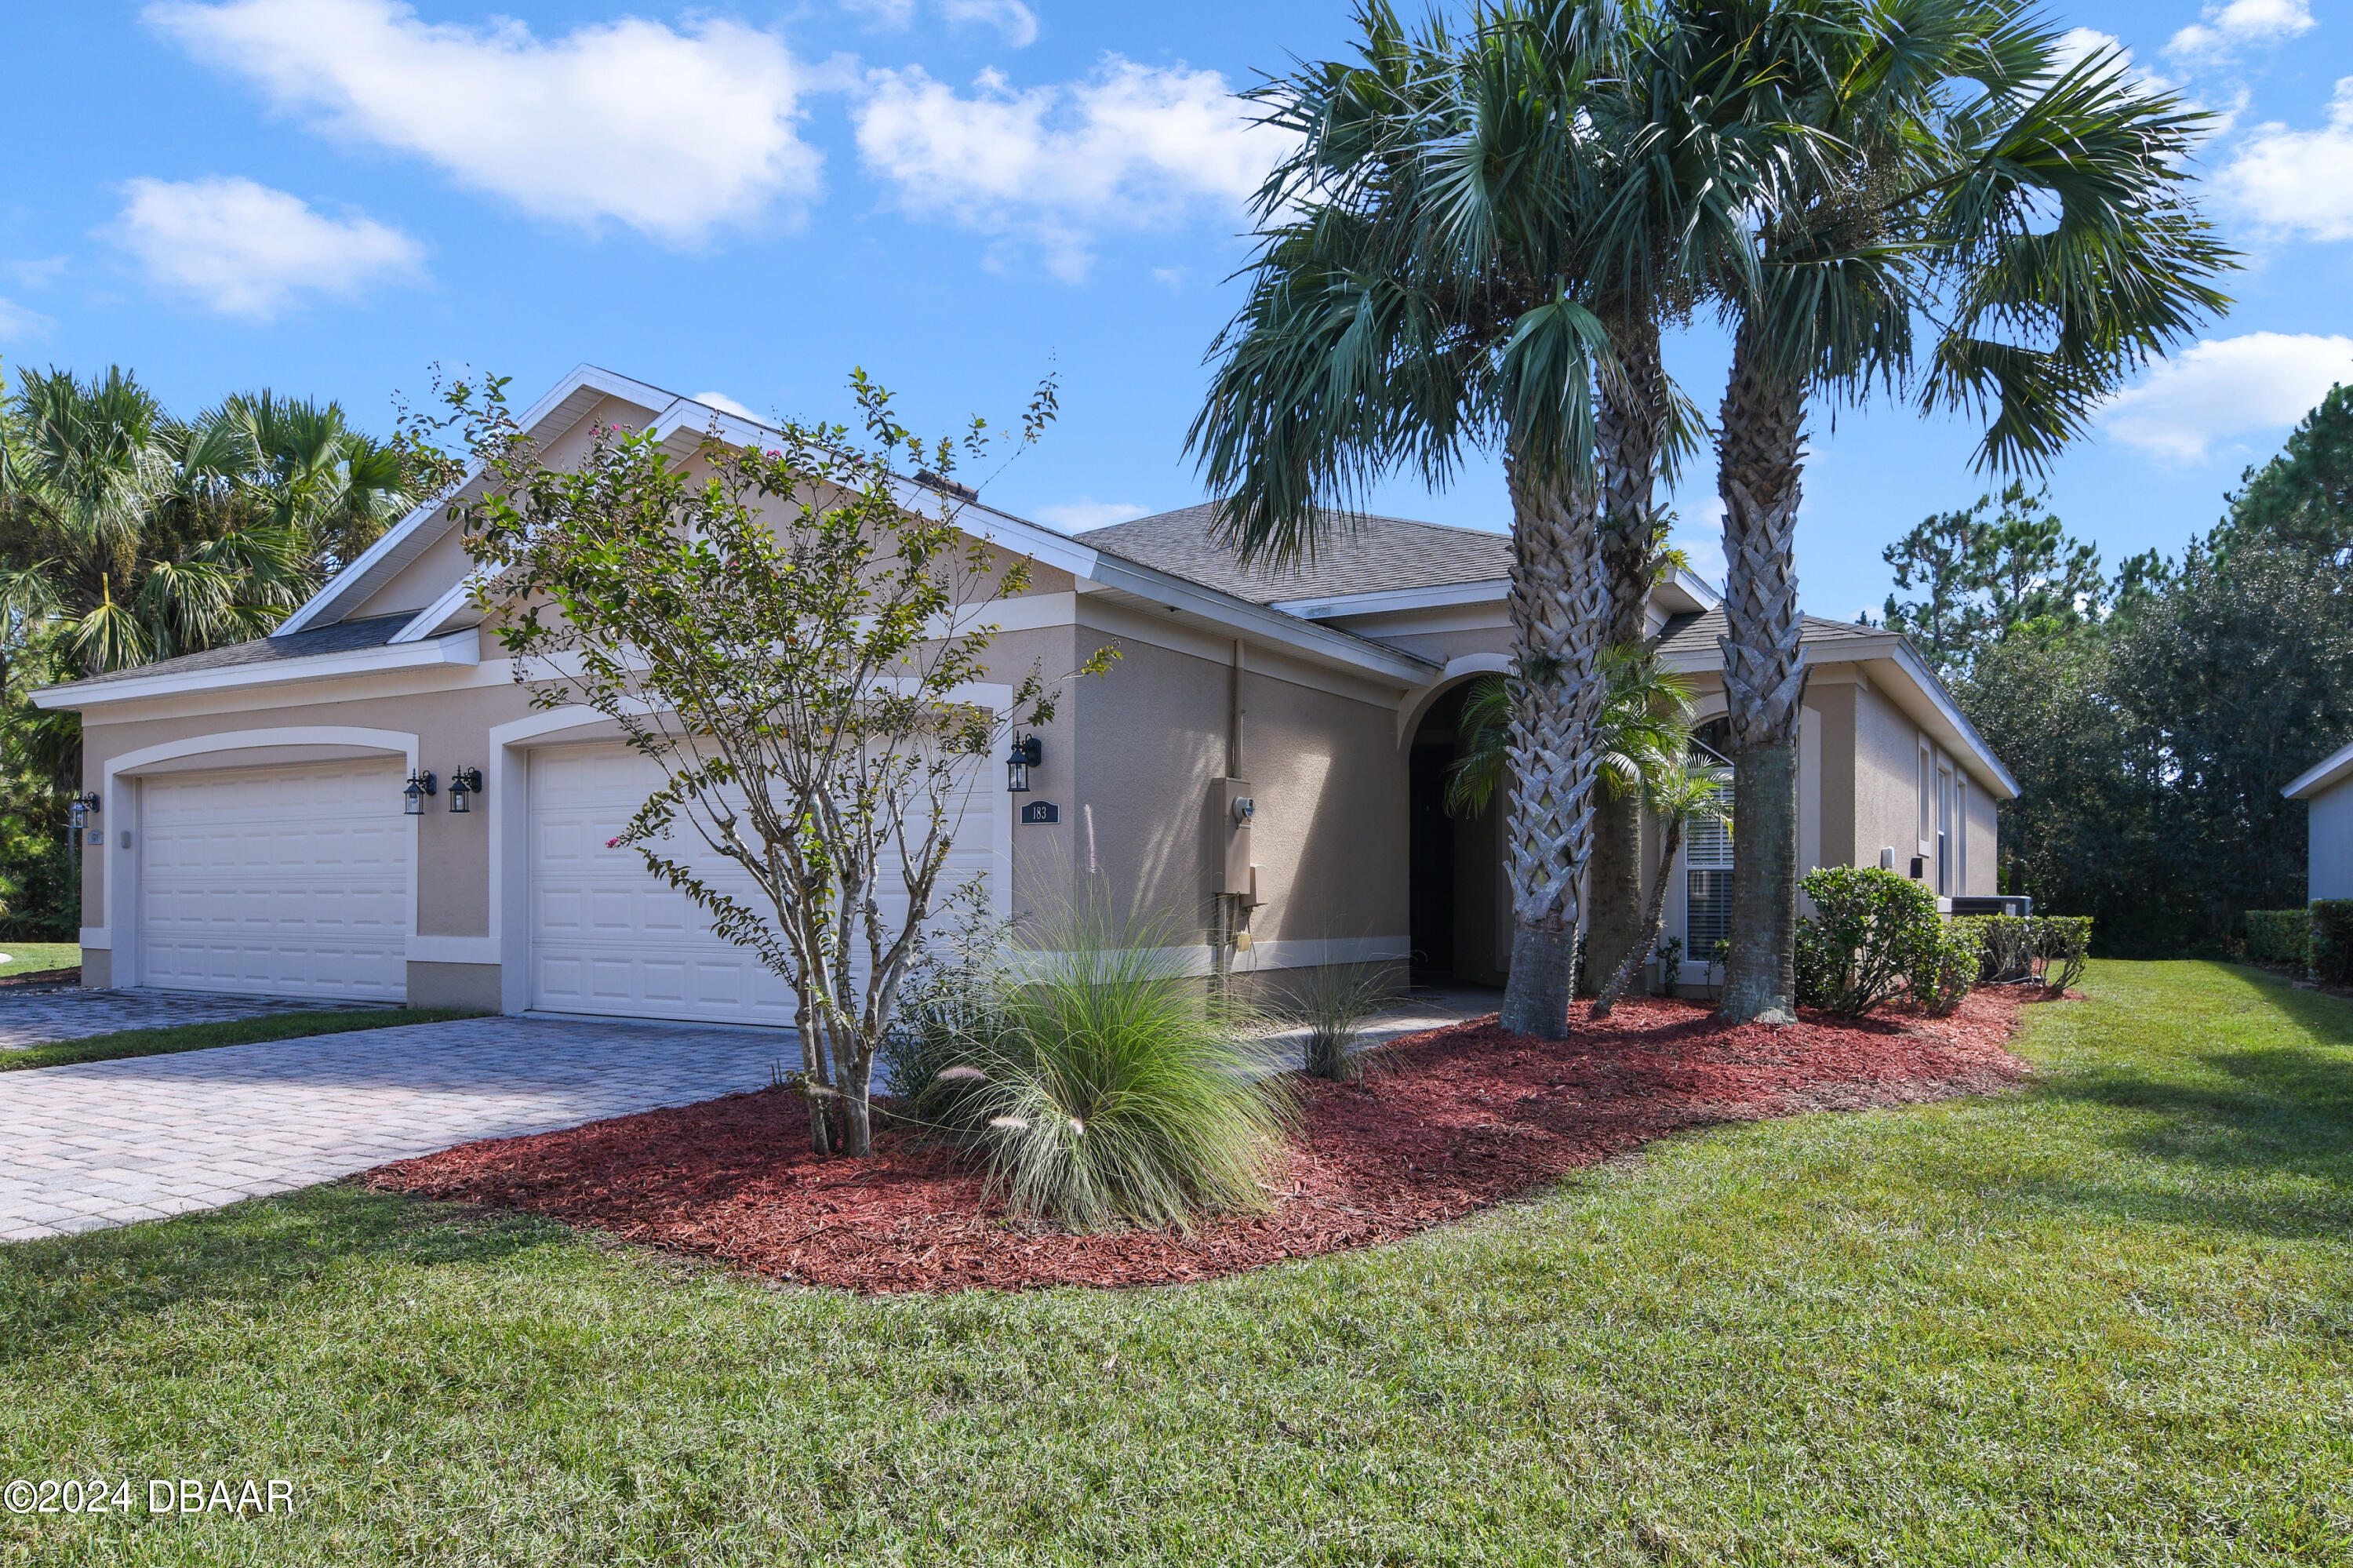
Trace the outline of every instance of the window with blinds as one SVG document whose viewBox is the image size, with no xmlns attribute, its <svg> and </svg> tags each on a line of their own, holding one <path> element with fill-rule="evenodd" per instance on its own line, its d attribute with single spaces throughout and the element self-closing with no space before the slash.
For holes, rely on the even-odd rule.
<svg viewBox="0 0 2353 1568">
<path fill-rule="evenodd" d="M 1684 950 L 1693 962 L 1713 962 L 1719 945 L 1728 938 L 1732 874 L 1732 838 L 1725 822 L 1712 818 L 1694 821 L 1688 829 L 1685 848 L 1687 887 Z M 1729 810 L 1733 790 L 1728 778 L 1715 792 L 1719 808 Z"/>
</svg>

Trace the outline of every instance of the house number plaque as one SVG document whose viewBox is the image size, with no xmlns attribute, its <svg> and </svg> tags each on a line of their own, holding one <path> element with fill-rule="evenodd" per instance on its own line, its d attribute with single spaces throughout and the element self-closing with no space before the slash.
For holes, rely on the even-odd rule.
<svg viewBox="0 0 2353 1568">
<path fill-rule="evenodd" d="M 1059 825 L 1060 816 L 1059 805 L 1050 801 L 1033 801 L 1023 804 L 1020 810 L 1020 821 L 1023 825 Z"/>
</svg>

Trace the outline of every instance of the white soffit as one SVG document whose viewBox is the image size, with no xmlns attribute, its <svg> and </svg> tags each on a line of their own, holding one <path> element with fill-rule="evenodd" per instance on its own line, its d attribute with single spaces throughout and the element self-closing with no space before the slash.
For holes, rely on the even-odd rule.
<svg viewBox="0 0 2353 1568">
<path fill-rule="evenodd" d="M 2330 755 L 2287 784 L 2281 792 L 2284 798 L 2309 800 L 2349 776 L 2353 776 L 2353 744 L 2349 744 Z"/>
</svg>

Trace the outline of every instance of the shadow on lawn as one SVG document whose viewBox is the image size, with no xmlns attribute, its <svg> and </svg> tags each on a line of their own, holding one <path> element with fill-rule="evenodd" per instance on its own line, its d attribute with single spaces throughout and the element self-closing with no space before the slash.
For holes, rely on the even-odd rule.
<svg viewBox="0 0 2353 1568">
<path fill-rule="evenodd" d="M 2353 1222 L 2353 1005 L 2250 972 L 2249 997 L 2277 1014 L 2282 1044 L 2182 1052 L 2178 1076 L 2149 1066 L 2108 1066 L 2081 1071 L 2045 1085 L 2042 1092 L 2071 1102 L 2133 1113 L 2137 1124 L 2106 1136 L 2111 1146 L 2167 1163 L 2192 1165 L 2231 1185 L 2185 1192 L 2154 1189 L 2126 1191 L 2093 1183 L 2036 1183 L 2042 1196 L 2137 1218 L 2214 1224 L 2278 1236 L 2341 1235 Z M 2271 1200 L 2243 1185 L 2269 1176 L 2325 1184 L 2327 1195 L 2282 1191 Z"/>
<path fill-rule="evenodd" d="M 70 1237 L 0 1245 L 0 1364 L 23 1361 L 95 1338 L 125 1320 L 191 1303 L 228 1310 L 268 1302 L 333 1269 L 375 1260 L 421 1267 L 490 1261 L 573 1235 L 565 1226 L 527 1215 L 458 1209 L 378 1193 L 341 1183 L 239 1203 L 226 1209 Z"/>
</svg>

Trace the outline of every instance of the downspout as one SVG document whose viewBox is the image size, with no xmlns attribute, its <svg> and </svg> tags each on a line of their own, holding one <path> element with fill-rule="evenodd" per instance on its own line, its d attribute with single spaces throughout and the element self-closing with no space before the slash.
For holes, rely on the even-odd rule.
<svg viewBox="0 0 2353 1568">
<path fill-rule="evenodd" d="M 1242 915 L 1243 895 L 1221 891 L 1213 895 L 1213 982 L 1219 995 L 1226 994 Z M 1226 777 L 1231 780 L 1243 778 L 1245 711 L 1243 689 L 1247 641 L 1238 637 L 1233 640 L 1229 675 L 1227 736 Z M 1231 832 L 1230 824 L 1220 824 L 1220 832 Z"/>
</svg>

